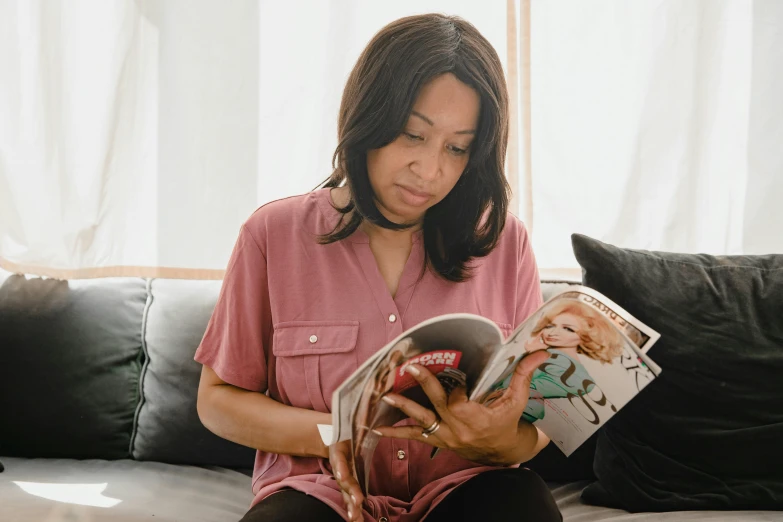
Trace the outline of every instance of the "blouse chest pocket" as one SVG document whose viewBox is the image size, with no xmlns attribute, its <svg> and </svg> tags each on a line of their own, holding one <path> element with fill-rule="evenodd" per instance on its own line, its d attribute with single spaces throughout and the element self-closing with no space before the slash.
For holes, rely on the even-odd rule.
<svg viewBox="0 0 783 522">
<path fill-rule="evenodd" d="M 358 337 L 359 321 L 292 321 L 280 323 L 274 326 L 273 353 L 276 359 L 276 371 L 277 386 L 284 401 L 293 406 L 325 412 L 330 412 L 331 394 L 358 366 L 355 350 Z"/>
</svg>

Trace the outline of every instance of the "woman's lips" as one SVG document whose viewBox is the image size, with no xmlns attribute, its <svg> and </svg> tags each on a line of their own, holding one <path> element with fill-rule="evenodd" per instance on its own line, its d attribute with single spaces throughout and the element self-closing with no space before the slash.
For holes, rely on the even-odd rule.
<svg viewBox="0 0 783 522">
<path fill-rule="evenodd" d="M 431 194 L 423 192 L 401 185 L 397 185 L 402 199 L 407 204 L 411 206 L 421 206 L 427 203 L 431 199 Z"/>
</svg>

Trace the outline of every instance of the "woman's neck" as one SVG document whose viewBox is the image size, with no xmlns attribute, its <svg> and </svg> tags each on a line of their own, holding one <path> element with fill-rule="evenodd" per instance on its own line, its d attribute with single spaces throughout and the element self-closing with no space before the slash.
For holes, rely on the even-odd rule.
<svg viewBox="0 0 783 522">
<path fill-rule="evenodd" d="M 393 230 L 384 228 L 364 220 L 360 226 L 362 230 L 369 238 L 371 242 L 377 242 L 392 246 L 409 247 L 413 242 L 413 235 L 421 228 L 418 226 L 401 230 Z"/>
<path fill-rule="evenodd" d="M 384 228 L 364 220 L 360 225 L 360 229 L 367 235 L 371 242 L 379 242 L 391 246 L 410 247 L 413 241 L 413 237 L 417 232 L 421 230 L 421 223 L 417 224 L 412 227 L 401 230 L 393 230 Z M 334 205 L 338 207 L 345 207 L 350 200 L 349 188 L 342 186 L 331 190 L 331 195 Z M 347 214 L 346 219 L 351 217 Z"/>
</svg>

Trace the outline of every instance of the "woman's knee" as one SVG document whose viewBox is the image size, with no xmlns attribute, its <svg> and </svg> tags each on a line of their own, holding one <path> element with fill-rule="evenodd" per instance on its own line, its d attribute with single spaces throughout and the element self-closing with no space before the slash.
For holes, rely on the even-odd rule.
<svg viewBox="0 0 783 522">
<path fill-rule="evenodd" d="M 524 497 L 540 495 L 551 496 L 549 488 L 540 476 L 534 472 L 526 468 L 507 469 L 491 471 L 480 474 L 464 484 L 464 487 L 476 490 L 481 490 L 489 495 L 495 494 L 500 495 L 511 492 Z"/>
<path fill-rule="evenodd" d="M 292 489 L 285 489 L 271 495 L 252 507 L 239 522 L 298 522 L 304 520 L 316 520 L 330 522 L 343 521 L 341 517 L 327 505 L 314 497 Z"/>
<path fill-rule="evenodd" d="M 562 522 L 562 517 L 547 485 L 535 472 L 524 468 L 489 471 L 481 474 L 467 481 L 450 493 L 442 503 L 435 508 L 428 519 L 434 522 L 442 520 L 454 520 L 454 516 L 463 516 L 467 519 L 480 519 L 486 522 L 497 520 L 533 520 L 543 522 Z"/>
</svg>

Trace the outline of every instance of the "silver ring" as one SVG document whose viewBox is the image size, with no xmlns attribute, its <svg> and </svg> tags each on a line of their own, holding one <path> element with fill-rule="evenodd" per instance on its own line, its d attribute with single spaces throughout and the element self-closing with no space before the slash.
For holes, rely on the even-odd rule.
<svg viewBox="0 0 783 522">
<path fill-rule="evenodd" d="M 427 428 L 423 430 L 422 435 L 423 438 L 427 438 L 431 435 L 435 433 L 440 427 L 440 421 L 436 418 L 434 422 Z"/>
</svg>

